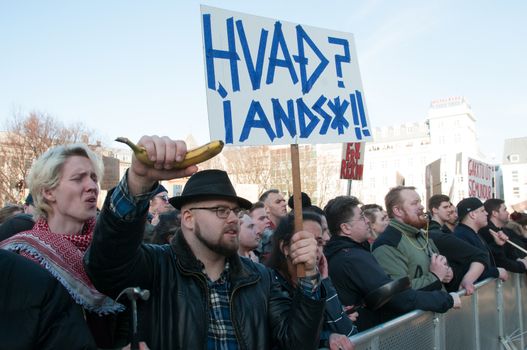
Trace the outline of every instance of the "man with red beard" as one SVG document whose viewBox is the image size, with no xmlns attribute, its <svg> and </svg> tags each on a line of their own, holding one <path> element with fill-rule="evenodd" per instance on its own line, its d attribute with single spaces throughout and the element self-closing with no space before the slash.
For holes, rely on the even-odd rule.
<svg viewBox="0 0 527 350">
<path fill-rule="evenodd" d="M 411 281 L 412 288 L 424 290 L 437 290 L 443 288 L 443 282 L 448 283 L 453 277 L 452 270 L 448 265 L 445 257 L 441 255 L 426 231 L 421 230 L 427 226 L 427 219 L 419 194 L 415 191 L 415 187 L 398 186 L 390 190 L 385 198 L 386 209 L 390 218 L 390 223 L 383 234 L 376 240 L 372 248 L 373 255 L 389 276 L 394 279 L 408 276 Z"/>
</svg>

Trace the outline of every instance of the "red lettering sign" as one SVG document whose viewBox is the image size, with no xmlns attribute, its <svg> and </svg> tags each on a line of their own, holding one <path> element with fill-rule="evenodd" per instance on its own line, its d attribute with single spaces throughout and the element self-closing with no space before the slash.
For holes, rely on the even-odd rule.
<svg viewBox="0 0 527 350">
<path fill-rule="evenodd" d="M 348 143 L 344 145 L 344 156 L 341 163 L 341 172 L 340 179 L 357 180 L 362 180 L 363 177 L 364 147 L 362 143 Z"/>
</svg>

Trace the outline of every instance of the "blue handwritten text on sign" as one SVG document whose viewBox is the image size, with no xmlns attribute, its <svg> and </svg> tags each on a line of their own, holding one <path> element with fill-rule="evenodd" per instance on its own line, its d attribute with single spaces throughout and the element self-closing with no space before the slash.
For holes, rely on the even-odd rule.
<svg viewBox="0 0 527 350">
<path fill-rule="evenodd" d="M 305 27 L 298 25 L 206 7 L 202 7 L 202 15 L 207 91 L 211 137 L 223 139 L 226 143 L 241 145 L 336 142 L 371 139 L 371 135 L 358 67 L 354 52 L 352 35 Z"/>
</svg>

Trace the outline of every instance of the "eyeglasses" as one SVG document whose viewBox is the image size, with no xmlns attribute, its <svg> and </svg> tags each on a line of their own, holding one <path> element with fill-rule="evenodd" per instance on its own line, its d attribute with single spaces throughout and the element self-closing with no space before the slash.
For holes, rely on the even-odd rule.
<svg viewBox="0 0 527 350">
<path fill-rule="evenodd" d="M 365 217 L 364 213 L 361 213 L 357 219 L 351 219 L 347 222 L 360 221 L 364 221 L 364 222 L 366 221 L 366 217 Z"/>
<path fill-rule="evenodd" d="M 242 210 L 242 209 L 238 207 L 234 208 L 231 208 L 223 206 L 217 206 L 215 207 L 199 207 L 189 208 L 189 210 L 207 210 L 215 212 L 218 218 L 223 219 L 227 219 L 232 211 L 233 212 L 237 217 L 238 215 Z"/>
<path fill-rule="evenodd" d="M 169 200 L 169 199 L 168 195 L 164 194 L 163 195 L 155 196 L 155 197 L 160 199 L 166 202 L 170 201 Z"/>
</svg>

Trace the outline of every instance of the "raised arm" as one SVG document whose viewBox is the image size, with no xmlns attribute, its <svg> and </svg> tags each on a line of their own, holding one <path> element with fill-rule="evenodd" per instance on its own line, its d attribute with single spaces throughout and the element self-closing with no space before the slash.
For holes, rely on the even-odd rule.
<svg viewBox="0 0 527 350">
<path fill-rule="evenodd" d="M 143 136 L 138 144 L 146 149 L 149 159 L 155 162 L 153 167 L 145 165 L 133 157 L 131 166 L 116 188 L 109 192 L 102 210 L 99 216 L 92 243 L 85 255 L 84 261 L 86 270 L 96 287 L 101 291 L 114 297 L 124 288 L 134 286 L 149 288 L 155 267 L 154 249 L 142 244 L 143 233 L 150 199 L 158 185 L 159 180 L 171 179 L 190 175 L 197 170 L 197 166 L 190 166 L 182 170 L 176 170 L 172 168 L 173 162 L 183 159 L 186 153 L 186 146 L 184 142 L 171 140 L 167 137 Z"/>
</svg>

